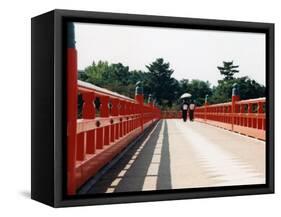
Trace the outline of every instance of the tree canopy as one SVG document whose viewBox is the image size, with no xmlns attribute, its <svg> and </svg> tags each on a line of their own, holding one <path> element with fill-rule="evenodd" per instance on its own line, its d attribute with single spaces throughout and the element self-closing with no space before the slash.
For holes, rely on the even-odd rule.
<svg viewBox="0 0 281 217">
<path fill-rule="evenodd" d="M 229 62 L 223 62 L 224 67 L 218 67 L 218 68 L 220 72 L 224 76 L 223 80 L 218 80 L 218 84 L 215 88 L 214 86 L 212 92 L 210 99 L 209 97 L 209 102 L 212 103 L 219 103 L 231 101 L 231 97 L 233 85 L 236 83 L 238 85 L 240 92 L 240 99 L 249 99 L 253 98 L 264 97 L 265 95 L 265 86 L 262 85 L 258 83 L 254 80 L 249 78 L 248 76 L 234 78 L 234 74 L 239 72 L 238 68 L 239 66 L 235 66 L 233 65 L 233 61 Z"/>
<path fill-rule="evenodd" d="M 171 77 L 174 71 L 174 70 L 170 68 L 170 64 L 169 63 L 165 63 L 163 59 L 159 58 L 155 60 L 155 61 L 145 67 L 148 69 L 147 76 L 148 74 L 146 81 L 145 79 L 144 87 L 147 87 L 148 90 L 156 100 L 159 105 L 162 106 L 166 106 L 171 107 L 175 99 L 175 93 L 177 96 L 177 91 L 178 85 L 177 81 L 173 78 Z"/>
<path fill-rule="evenodd" d="M 240 66 L 236 65 L 233 65 L 233 61 L 229 62 L 223 61 L 223 66 L 219 66 L 217 67 L 221 74 L 222 75 L 224 76 L 224 80 L 230 80 L 234 79 L 234 74 L 239 72 L 240 71 L 236 69 Z"/>
<path fill-rule="evenodd" d="M 78 70 L 78 79 L 100 86 L 127 96 L 133 98 L 134 96 L 136 83 L 140 81 L 142 82 L 145 98 L 147 99 L 150 93 L 161 109 L 178 109 L 181 102 L 179 99 L 182 94 L 187 92 L 191 94 L 195 102 L 198 106 L 203 105 L 205 100 L 205 96 L 208 95 L 209 103 L 217 103 L 226 102 L 231 100 L 232 87 L 234 83 L 238 84 L 240 91 L 240 98 L 245 99 L 261 97 L 265 96 L 265 87 L 254 80 L 246 76 L 242 77 L 234 77 L 235 74 L 239 73 L 239 66 L 233 64 L 233 61 L 229 62 L 224 61 L 222 66 L 218 66 L 219 73 L 225 77 L 221 80 L 218 80 L 217 86 L 213 86 L 207 81 L 188 78 L 188 72 L 186 72 L 187 77 L 186 79 L 178 80 L 173 77 L 174 70 L 170 67 L 170 63 L 161 58 L 157 58 L 156 60 L 146 66 L 146 70 L 130 70 L 129 66 L 126 66 L 121 63 L 109 63 L 106 61 L 102 61 L 94 62 L 83 70 Z"/>
</svg>

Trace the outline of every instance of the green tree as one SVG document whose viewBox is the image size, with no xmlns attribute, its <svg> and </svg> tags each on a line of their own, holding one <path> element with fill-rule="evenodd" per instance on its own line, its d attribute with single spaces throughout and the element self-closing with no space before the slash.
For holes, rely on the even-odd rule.
<svg viewBox="0 0 281 217">
<path fill-rule="evenodd" d="M 231 101 L 232 87 L 232 86 L 235 82 L 234 78 L 233 80 L 219 80 L 217 86 L 213 87 L 212 91 L 212 95 L 208 98 L 209 103 L 213 104 L 216 103 L 221 103 Z"/>
<path fill-rule="evenodd" d="M 146 78 L 150 78 L 149 79 L 145 79 L 144 84 L 147 88 L 153 95 L 159 105 L 163 107 L 171 107 L 173 103 L 175 100 L 175 94 L 177 87 L 177 81 L 173 78 L 171 77 L 174 71 L 174 70 L 170 68 L 170 64 L 168 62 L 164 62 L 163 58 L 158 58 L 153 62 L 145 67 L 148 69 L 148 74 Z"/>
<path fill-rule="evenodd" d="M 212 95 L 212 92 L 211 85 L 207 80 L 206 82 L 201 80 L 195 79 L 194 79 L 189 82 L 189 80 L 185 79 L 184 79 L 180 81 L 180 91 L 181 95 L 186 92 L 190 93 L 192 96 L 191 98 L 195 101 L 196 105 L 203 105 L 205 101 L 205 96 L 208 95 Z"/>
<path fill-rule="evenodd" d="M 125 66 L 121 63 L 114 64 L 110 64 L 106 61 L 99 61 L 96 65 L 95 61 L 91 66 L 85 68 L 85 74 L 81 74 L 81 72 L 79 77 L 88 82 L 93 84 L 110 90 L 128 96 L 133 97 L 134 90 L 131 90 L 135 87 L 134 86 L 130 81 L 130 76 L 129 67 Z"/>
<path fill-rule="evenodd" d="M 108 77 L 108 73 L 110 73 L 110 66 L 107 61 L 100 61 L 96 64 L 94 61 L 91 66 L 86 67 L 85 70 L 84 69 L 87 78 L 86 79 L 87 82 L 97 85 L 102 87 L 106 82 L 106 79 L 104 78 Z"/>
<path fill-rule="evenodd" d="M 84 70 L 78 70 L 78 80 L 85 81 L 87 80 L 88 76 L 86 74 Z"/>
<path fill-rule="evenodd" d="M 260 84 L 254 80 L 249 78 L 248 76 L 244 76 L 236 79 L 235 80 L 238 85 L 240 92 L 240 98 L 243 99 L 252 99 L 261 97 L 265 97 L 266 93 L 266 89 L 265 86 Z"/>
<path fill-rule="evenodd" d="M 238 84 L 239 90 L 240 99 L 252 99 L 262 97 L 266 96 L 265 95 L 265 86 L 260 84 L 246 76 L 238 78 L 235 78 L 231 80 L 222 80 L 218 81 L 218 86 L 214 87 L 212 96 L 209 98 L 209 102 L 212 103 L 219 103 L 231 101 L 233 84 L 236 83 Z"/>
<path fill-rule="evenodd" d="M 234 74 L 239 72 L 240 71 L 236 69 L 240 66 L 236 65 L 233 65 L 233 61 L 229 62 L 223 61 L 223 66 L 219 66 L 217 67 L 221 74 L 222 75 L 224 76 L 224 80 L 232 80 L 234 75 Z"/>
<path fill-rule="evenodd" d="M 218 68 L 221 74 L 225 76 L 223 80 L 219 80 L 217 86 L 212 87 L 209 82 L 196 79 L 191 80 L 183 79 L 179 81 L 171 76 L 174 71 L 170 67 L 169 62 L 165 62 L 162 58 L 158 58 L 153 62 L 146 66 L 147 71 L 135 70 L 130 71 L 128 66 L 125 66 L 121 63 L 110 64 L 106 61 L 102 61 L 94 62 L 83 70 L 78 70 L 78 79 L 85 81 L 121 94 L 129 97 L 134 98 L 135 88 L 136 81 L 142 81 L 144 93 L 146 99 L 150 93 L 158 104 L 161 109 L 178 109 L 181 102 L 180 97 L 183 93 L 187 92 L 190 93 L 198 106 L 203 105 L 207 94 L 209 95 L 209 103 L 219 103 L 231 101 L 232 87 L 234 83 L 238 84 L 240 91 L 240 98 L 245 99 L 261 97 L 265 97 L 265 87 L 246 76 L 238 78 L 234 78 L 234 74 L 240 72 L 237 70 L 238 66 L 233 66 L 233 62 L 223 62 L 224 66 Z"/>
</svg>

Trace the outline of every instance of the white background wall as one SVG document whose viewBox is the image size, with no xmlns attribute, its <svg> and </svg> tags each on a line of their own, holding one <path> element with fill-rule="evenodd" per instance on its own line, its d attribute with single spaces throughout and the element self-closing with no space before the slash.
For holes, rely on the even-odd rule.
<svg viewBox="0 0 281 217">
<path fill-rule="evenodd" d="M 0 169 L 0 216 L 18 216 L 22 215 L 37 216 L 108 216 L 112 215 L 133 216 L 159 216 L 163 215 L 172 216 L 178 215 L 187 216 L 263 216 L 280 213 L 280 165 L 281 161 L 280 150 L 280 132 L 276 136 L 276 194 L 272 195 L 244 196 L 220 198 L 161 202 L 130 204 L 60 209 L 53 209 L 29 199 L 30 185 L 30 18 L 55 8 L 115 12 L 162 15 L 189 17 L 248 21 L 271 22 L 276 23 L 276 84 L 280 83 L 280 41 L 281 33 L 280 26 L 281 22 L 280 7 L 277 0 L 257 1 L 235 0 L 231 1 L 221 0 L 204 1 L 200 0 L 184 1 L 175 0 L 165 1 L 141 0 L 137 1 L 109 0 L 85 0 L 81 1 L 73 0 L 48 0 L 42 1 L 34 0 L 0 1 L 0 56 L 0 94 L 1 98 L 0 115 Z M 281 84 L 276 86 L 276 132 L 280 130 L 280 99 Z"/>
</svg>

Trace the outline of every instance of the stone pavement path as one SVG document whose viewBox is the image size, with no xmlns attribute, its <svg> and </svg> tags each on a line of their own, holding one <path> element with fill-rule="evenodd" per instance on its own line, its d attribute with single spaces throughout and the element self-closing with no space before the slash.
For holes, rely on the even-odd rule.
<svg viewBox="0 0 281 217">
<path fill-rule="evenodd" d="M 101 193 L 139 191 L 169 189 L 174 189 L 234 185 L 261 184 L 265 184 L 265 142 L 261 141 L 206 124 L 197 122 L 185 122 L 176 119 L 160 120 L 146 139 L 141 143 L 136 145 L 126 153 L 124 157 L 99 180 L 91 189 L 89 193 Z"/>
</svg>

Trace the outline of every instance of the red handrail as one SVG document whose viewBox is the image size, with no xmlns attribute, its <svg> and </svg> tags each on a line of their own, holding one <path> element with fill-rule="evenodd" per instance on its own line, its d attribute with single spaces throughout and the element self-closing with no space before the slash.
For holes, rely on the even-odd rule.
<svg viewBox="0 0 281 217">
<path fill-rule="evenodd" d="M 173 110 L 169 110 L 167 111 L 161 111 L 161 118 L 164 119 L 178 119 L 182 118 L 182 112 L 180 111 Z"/>
<path fill-rule="evenodd" d="M 91 177 L 93 176 L 115 156 L 139 135 L 149 126 L 160 118 L 160 110 L 151 103 L 147 104 L 143 104 L 143 95 L 136 95 L 135 100 L 100 87 L 82 81 L 78 81 L 78 94 L 81 94 L 83 99 L 82 118 L 77 120 L 76 135 L 71 137 L 76 137 L 75 150 L 70 153 L 76 152 L 76 154 L 74 174 L 69 179 L 74 179 L 74 184 L 71 188 L 75 190 L 69 191 L 69 193 L 74 192 L 81 186 Z M 100 103 L 100 116 L 96 117 L 97 110 L 94 105 L 94 100 L 99 97 Z M 109 102 L 111 105 L 109 108 Z"/>
<path fill-rule="evenodd" d="M 266 98 L 258 98 L 254 99 L 240 100 L 239 96 L 233 96 L 231 102 L 222 103 L 209 105 L 210 104 L 206 104 L 195 108 L 194 114 L 195 120 L 213 125 L 249 136 L 263 140 L 265 140 L 266 136 L 266 117 L 265 112 Z M 167 111 L 161 111 L 161 119 L 177 119 L 182 117 L 181 111 L 172 110 Z"/>
<path fill-rule="evenodd" d="M 263 140 L 265 140 L 266 124 L 265 106 L 266 102 L 266 98 L 262 98 L 243 100 L 239 101 L 239 96 L 232 96 L 232 102 L 223 103 L 210 105 L 206 104 L 203 106 L 195 108 L 195 118 L 196 120 L 211 124 L 220 127 L 243 134 Z"/>
<path fill-rule="evenodd" d="M 94 175 L 123 149 L 147 128 L 151 124 L 160 119 L 160 110 L 151 103 L 145 105 L 142 91 L 136 91 L 135 100 L 106 89 L 81 81 L 77 81 L 77 52 L 75 46 L 75 37 L 74 24 L 69 22 L 67 28 L 67 122 L 67 189 L 68 195 L 74 195 L 79 187 L 85 183 L 88 179 Z M 82 118 L 77 120 L 78 100 L 78 94 L 81 94 L 83 99 Z M 94 103 L 95 98 L 99 98 L 100 104 L 99 113 L 99 117 L 95 117 L 97 112 Z M 109 101 L 111 106 L 109 109 Z"/>
</svg>

